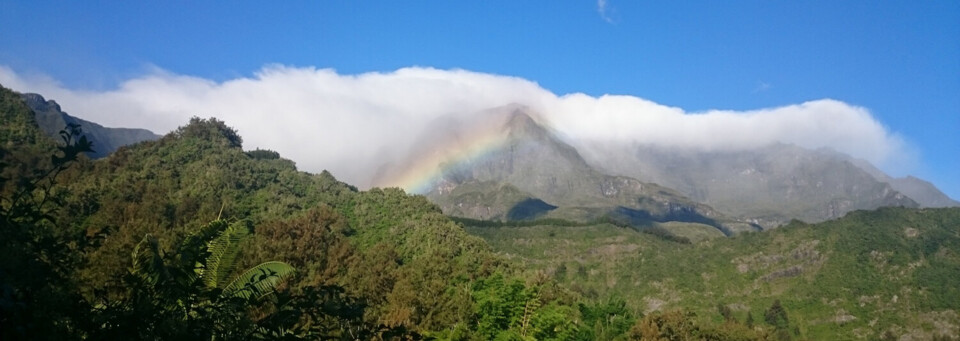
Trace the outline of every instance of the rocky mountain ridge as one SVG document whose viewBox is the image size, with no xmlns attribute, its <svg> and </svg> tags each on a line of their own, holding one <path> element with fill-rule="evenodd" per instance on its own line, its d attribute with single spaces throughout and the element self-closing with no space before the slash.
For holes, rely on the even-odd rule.
<svg viewBox="0 0 960 341">
<path fill-rule="evenodd" d="M 93 152 L 87 153 L 89 157 L 96 159 L 105 157 L 120 147 L 144 141 L 158 140 L 161 136 L 145 129 L 129 128 L 108 128 L 96 123 L 81 119 L 70 115 L 63 111 L 58 103 L 52 100 L 46 100 L 42 95 L 31 93 L 20 94 L 26 104 L 35 114 L 35 118 L 41 129 L 55 140 L 59 140 L 59 131 L 69 124 L 78 124 L 87 138 L 93 142 Z"/>
<path fill-rule="evenodd" d="M 808 150 L 797 146 L 777 143 L 753 150 L 735 151 L 704 151 L 641 145 L 592 153 L 591 163 L 614 174 L 620 174 L 664 185 L 734 216 L 749 219 L 767 227 L 777 226 L 793 219 L 816 222 L 837 218 L 853 210 L 890 206 L 919 207 L 918 203 L 848 160 L 838 156 L 842 154 L 826 150 Z"/>
<path fill-rule="evenodd" d="M 635 226 L 646 226 L 655 222 L 678 221 L 710 225 L 729 233 L 744 230 L 754 230 L 758 227 L 728 217 L 709 206 L 694 201 L 671 189 L 625 176 L 608 175 L 595 169 L 584 160 L 576 149 L 561 140 L 552 132 L 534 119 L 537 114 L 523 106 L 512 105 L 489 110 L 479 115 L 487 122 L 500 122 L 479 128 L 471 124 L 449 125 L 439 131 L 450 136 L 461 136 L 479 129 L 489 129 L 485 136 L 497 135 L 502 141 L 486 152 L 456 161 L 439 165 L 443 170 L 436 183 L 424 193 L 448 214 L 476 219 L 506 220 L 552 218 L 579 221 L 589 221 L 599 219 L 613 219 Z M 441 148 L 455 143 L 434 143 Z M 420 155 L 437 154 L 428 150 Z M 428 140 L 439 141 L 434 137 L 424 137 Z M 409 158 L 417 159 L 416 153 Z"/>
</svg>

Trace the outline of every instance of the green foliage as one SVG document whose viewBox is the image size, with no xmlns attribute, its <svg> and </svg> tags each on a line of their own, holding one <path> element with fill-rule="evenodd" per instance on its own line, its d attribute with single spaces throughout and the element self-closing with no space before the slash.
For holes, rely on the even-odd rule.
<svg viewBox="0 0 960 341">
<path fill-rule="evenodd" d="M 632 327 L 628 335 L 628 340 L 768 340 L 768 335 L 763 332 L 745 326 L 735 322 L 729 321 L 719 326 L 705 325 L 699 322 L 695 313 L 677 310 L 664 313 L 656 312 L 645 316 Z"/>
<path fill-rule="evenodd" d="M 669 241 L 685 244 L 691 244 L 690 239 L 685 237 L 677 236 L 665 229 L 660 227 L 654 226 L 655 227 L 646 228 L 639 230 L 643 233 L 650 234 Z"/>
<path fill-rule="evenodd" d="M 178 128 L 173 134 L 180 138 L 195 138 L 208 141 L 212 141 L 233 148 L 238 148 L 242 147 L 242 139 L 233 128 L 229 127 L 222 121 L 215 118 L 203 119 L 196 117 L 192 117 L 188 125 Z"/>
<path fill-rule="evenodd" d="M 677 311 L 671 311 L 673 312 L 649 314 L 641 320 L 630 330 L 629 337 L 632 340 L 696 340 L 702 338 L 705 333 L 697 323 L 693 313 Z"/>
<path fill-rule="evenodd" d="M 958 272 L 960 240 L 956 227 L 960 221 L 960 209 L 926 209 L 885 208 L 874 211 L 855 211 L 841 219 L 812 225 L 796 222 L 775 230 L 703 240 L 693 244 L 673 243 L 651 235 L 610 225 L 503 227 L 467 227 L 466 231 L 484 238 L 492 247 L 513 260 L 528 273 L 549 272 L 563 264 L 575 274 L 555 278 L 566 288 L 584 299 L 591 300 L 615 295 L 623 298 L 630 312 L 681 309 L 695 313 L 699 324 L 705 326 L 724 325 L 728 319 L 716 309 L 719 302 L 729 308 L 729 318 L 772 333 L 777 327 L 765 322 L 764 314 L 776 299 L 789 321 L 781 336 L 799 339 L 855 338 L 856 333 L 878 337 L 891 328 L 895 336 L 907 334 L 928 335 L 932 324 L 959 322 L 952 313 L 960 310 L 955 288 L 960 288 L 960 277 L 951 275 Z"/>
<path fill-rule="evenodd" d="M 398 190 L 363 192 L 335 180 L 328 172 L 315 175 L 298 172 L 289 160 L 252 158 L 240 150 L 233 131 L 217 120 L 196 120 L 160 140 L 121 149 L 106 159 L 76 167 L 67 174 L 71 182 L 64 183 L 63 200 L 48 213 L 59 218 L 56 231 L 75 231 L 87 247 L 71 250 L 70 278 L 84 301 L 142 303 L 146 306 L 161 306 L 158 298 L 177 297 L 202 289 L 191 288 L 198 281 L 205 290 L 257 297 L 256 289 L 289 275 L 290 296 L 301 297 L 318 287 L 339 288 L 363 309 L 359 318 L 349 323 L 373 330 L 440 330 L 472 318 L 469 291 L 471 280 L 485 276 L 501 265 L 481 240 L 467 235 L 422 197 L 412 197 Z M 131 253 L 136 248 L 145 262 L 150 254 L 165 265 L 137 281 L 149 295 L 131 292 Z M 138 314 L 122 314 L 120 307 L 94 315 L 131 319 Z M 294 274 L 276 267 L 275 259 L 303 270 Z M 232 263 L 254 271 L 235 278 Z M 238 223 L 208 222 L 221 215 L 237 219 Z M 253 235 L 244 238 L 246 226 L 252 226 Z M 388 259 L 386 268 L 380 268 L 381 259 Z M 213 300 L 221 296 L 198 295 Z M 239 279 L 230 287 L 231 278 Z"/>
<path fill-rule="evenodd" d="M 54 147 L 53 143 L 44 139 L 36 127 L 31 114 L 16 94 L 6 89 L 0 89 L 0 165 L 0 261 L 0 339 L 72 339 L 80 336 L 74 331 L 84 326 L 89 319 L 82 313 L 90 306 L 75 292 L 71 276 L 80 257 L 75 250 L 85 244 L 77 235 L 57 229 L 56 210 L 62 202 L 64 194 L 57 183 L 57 178 L 72 165 L 77 163 L 79 154 L 90 150 L 91 144 L 81 136 L 80 126 L 70 126 L 61 131 L 62 145 Z"/>
<path fill-rule="evenodd" d="M 294 268 L 287 264 L 282 262 L 273 261 L 262 263 L 244 272 L 224 287 L 224 293 L 240 297 L 245 299 L 256 298 L 260 298 L 271 293 L 283 280 L 294 274 Z"/>
<path fill-rule="evenodd" d="M 52 141 L 49 141 L 37 125 L 33 113 L 18 94 L 6 88 L 0 86 L 0 122 L 4 122 L 0 126 L 0 147 L 9 150 L 15 148 L 47 148 L 53 145 Z"/>
<path fill-rule="evenodd" d="M 582 302 L 578 304 L 578 309 L 584 326 L 589 328 L 582 328 L 578 331 L 577 340 L 611 340 L 623 335 L 628 331 L 638 318 L 627 308 L 626 301 L 615 297 L 610 298 L 602 299 L 592 303 Z"/>
<path fill-rule="evenodd" d="M 16 229 L 1 228 L 4 259 L 0 264 L 2 287 L 0 323 L 3 339 L 48 338 L 138 339 L 285 338 L 294 337 L 350 339 L 390 338 L 417 339 L 417 334 L 402 326 L 383 326 L 366 318 L 367 305 L 336 285 L 309 285 L 316 279 L 298 276 L 297 292 L 273 292 L 283 279 L 291 278 L 294 268 L 279 262 L 264 262 L 230 281 L 233 264 L 244 258 L 241 253 L 249 228 L 243 223 L 229 224 L 219 220 L 203 225 L 199 221 L 223 214 L 257 225 L 303 210 L 303 206 L 323 201 L 327 207 L 344 205 L 356 189 L 339 183 L 326 173 L 315 176 L 298 172 L 288 160 L 253 160 L 238 150 L 240 138 L 218 120 L 196 120 L 162 140 L 122 149 L 106 160 L 68 170 L 59 164 L 69 162 L 83 150 L 61 148 L 57 158 L 46 157 L 46 162 L 57 162 L 55 171 L 38 171 L 43 164 L 42 149 L 20 148 L 17 155 L 39 159 L 35 163 L 11 162 L 26 170 L 13 173 L 4 165 L 4 219 L 18 222 Z M 54 181 L 61 172 L 68 181 Z M 84 139 L 69 142 L 82 147 Z M 14 154 L 1 150 L 4 157 Z"/>
<path fill-rule="evenodd" d="M 205 285 L 209 288 L 215 288 L 222 287 L 232 272 L 234 263 L 239 252 L 239 245 L 242 240 L 249 235 L 249 230 L 244 224 L 238 223 L 234 223 L 225 228 L 217 237 L 209 241 L 207 245 L 207 251 L 209 255 L 206 259 L 203 267 L 199 269 Z M 223 225 L 227 223 L 220 221 L 216 221 L 211 224 Z"/>
<path fill-rule="evenodd" d="M 476 304 L 475 313 L 478 317 L 477 326 L 477 333 L 488 339 L 494 339 L 502 332 L 519 327 L 524 327 L 520 324 L 526 317 L 526 309 L 528 302 L 534 299 L 534 293 L 528 290 L 522 282 L 516 279 L 507 281 L 502 274 L 495 274 L 489 278 L 478 281 L 474 284 L 472 292 Z"/>
<path fill-rule="evenodd" d="M 781 304 L 779 299 L 774 301 L 770 307 L 765 311 L 764 316 L 764 320 L 769 324 L 773 326 L 778 330 L 783 329 L 788 329 L 789 325 L 789 320 L 786 311 Z"/>
<path fill-rule="evenodd" d="M 551 303 L 537 310 L 530 323 L 532 329 L 530 334 L 534 340 L 574 340 L 578 335 L 579 327 L 575 321 L 577 313 L 573 307 L 555 302 Z"/>
<path fill-rule="evenodd" d="M 236 240 L 242 235 L 234 225 L 228 227 L 226 223 L 218 220 L 202 228 L 178 248 L 185 251 L 193 248 L 192 252 L 165 254 L 156 238 L 148 234 L 134 249 L 129 274 L 124 281 L 128 290 L 120 299 L 103 298 L 103 306 L 95 311 L 103 326 L 91 332 L 98 338 L 130 337 L 135 339 L 154 338 L 200 339 L 249 337 L 264 331 L 266 327 L 247 317 L 249 309 L 263 304 L 259 299 L 275 291 L 279 283 L 293 272 L 292 266 L 277 262 L 248 271 L 261 274 L 257 276 L 243 275 L 223 290 L 214 285 L 218 282 L 208 278 L 219 276 L 220 267 L 230 267 L 230 248 L 236 248 Z M 292 320 L 286 325 L 277 325 L 275 333 L 290 329 L 298 321 Z"/>
<path fill-rule="evenodd" d="M 546 219 L 524 220 L 508 220 L 504 221 L 496 220 L 482 220 L 451 216 L 450 219 L 466 226 L 477 227 L 526 227 L 547 225 L 554 226 L 585 226 L 594 225 L 596 222 L 591 222 L 587 223 L 561 219 L 552 218 Z"/>
<path fill-rule="evenodd" d="M 249 151 L 245 154 L 254 159 L 259 160 L 271 160 L 280 159 L 280 156 L 278 152 L 270 150 L 262 149 L 257 148 L 256 150 Z"/>
</svg>

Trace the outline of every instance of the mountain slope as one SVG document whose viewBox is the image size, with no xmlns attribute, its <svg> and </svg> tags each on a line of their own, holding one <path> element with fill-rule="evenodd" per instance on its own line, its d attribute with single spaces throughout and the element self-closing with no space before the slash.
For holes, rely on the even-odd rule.
<svg viewBox="0 0 960 341">
<path fill-rule="evenodd" d="M 115 280 L 128 270 L 131 250 L 147 233 L 172 246 L 204 224 L 219 217 L 244 224 L 254 232 L 238 258 L 238 270 L 270 260 L 279 260 L 295 266 L 300 274 L 287 284 L 297 289 L 312 285 L 335 285 L 367 303 L 368 314 L 362 317 L 373 322 L 419 330 L 440 330 L 460 323 L 472 306 L 466 291 L 472 278 L 487 276 L 500 264 L 481 240 L 470 236 L 421 196 L 410 196 L 396 189 L 362 191 L 334 179 L 329 173 L 311 174 L 298 171 L 292 162 L 278 157 L 275 153 L 243 152 L 241 137 L 221 121 L 197 119 L 156 141 L 150 141 L 123 148 L 103 159 L 87 162 L 72 169 L 66 186 L 72 194 L 56 218 L 62 225 L 89 237 L 95 245 L 85 251 L 84 262 L 78 265 L 77 280 L 89 296 L 97 290 L 112 292 L 123 290 Z"/>
<path fill-rule="evenodd" d="M 26 93 L 21 95 L 25 102 L 35 114 L 39 127 L 48 135 L 59 141 L 59 131 L 69 124 L 79 124 L 85 136 L 94 143 L 94 152 L 87 153 L 88 156 L 95 159 L 105 157 L 120 147 L 144 141 L 156 140 L 161 137 L 145 129 L 117 128 L 108 128 L 95 123 L 71 116 L 61 110 L 60 106 L 54 100 L 46 100 L 39 94 Z"/>
<path fill-rule="evenodd" d="M 960 202 L 952 199 L 942 192 L 931 183 L 927 181 L 911 176 L 897 178 L 891 177 L 865 160 L 855 159 L 845 156 L 851 162 L 873 176 L 879 181 L 888 183 L 896 190 L 906 195 L 919 203 L 921 207 L 937 208 L 942 207 L 960 207 Z"/>
<path fill-rule="evenodd" d="M 667 241 L 648 234 L 604 224 L 591 226 L 467 227 L 470 233 L 483 237 L 494 249 L 519 262 L 530 272 L 550 274 L 572 290 L 588 295 L 599 292 L 624 298 L 630 307 L 646 313 L 684 308 L 702 319 L 718 321 L 718 305 L 738 321 L 755 320 L 757 327 L 764 324 L 764 314 L 775 301 L 781 302 L 789 317 L 789 324 L 796 339 L 822 340 L 883 339 L 933 339 L 937 335 L 951 340 L 960 336 L 960 253 L 960 208 L 926 209 L 882 208 L 874 211 L 854 211 L 842 218 L 812 225 L 795 222 L 778 229 L 708 240 L 688 245 Z"/>
<path fill-rule="evenodd" d="M 765 226 L 776 226 L 793 219 L 816 222 L 840 217 L 852 210 L 892 206 L 917 207 L 917 203 L 848 161 L 835 157 L 831 151 L 811 151 L 791 145 L 775 144 L 766 147 L 745 151 L 702 151 L 651 146 L 637 146 L 591 153 L 591 162 L 615 174 L 630 176 L 676 189 L 680 192 L 714 207 L 722 212 L 753 221 Z"/>
<path fill-rule="evenodd" d="M 697 203 L 670 189 L 623 176 L 612 176 L 601 173 L 586 163 L 577 150 L 562 141 L 536 121 L 531 115 L 537 115 L 524 106 L 511 105 L 489 110 L 476 116 L 478 121 L 443 122 L 435 131 L 447 136 L 425 136 L 424 148 L 412 154 L 407 160 L 430 159 L 430 155 L 443 155 L 447 157 L 434 157 L 440 170 L 432 185 L 423 192 L 448 213 L 476 219 L 557 218 L 584 221 L 606 218 L 615 218 L 639 227 L 651 222 L 682 221 L 707 224 L 729 231 L 754 228 L 731 220 L 708 206 Z M 463 156 L 456 150 L 466 150 L 474 140 L 495 141 L 486 143 L 482 153 L 467 153 Z M 411 166 L 405 165 L 394 170 L 400 172 Z M 485 137 L 474 139 L 471 134 Z M 442 151 L 447 147 L 454 151 Z"/>
<path fill-rule="evenodd" d="M 896 190 L 904 194 L 918 202 L 923 207 L 935 208 L 944 207 L 960 207 L 960 202 L 952 199 L 942 192 L 930 182 L 911 176 L 907 176 L 900 178 L 892 178 L 886 181 Z"/>
</svg>

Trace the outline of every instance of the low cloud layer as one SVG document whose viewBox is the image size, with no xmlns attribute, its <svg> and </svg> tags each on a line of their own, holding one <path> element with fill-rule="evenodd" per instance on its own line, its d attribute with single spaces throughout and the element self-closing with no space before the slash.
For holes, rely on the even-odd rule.
<svg viewBox="0 0 960 341">
<path fill-rule="evenodd" d="M 245 149 L 262 148 L 275 150 L 298 163 L 299 168 L 316 173 L 325 168 L 341 179 L 365 188 L 380 165 L 403 155 L 431 121 L 445 115 L 468 115 L 509 103 L 520 103 L 540 112 L 542 118 L 567 140 L 612 143 L 652 143 L 667 146 L 713 150 L 734 150 L 754 148 L 776 142 L 792 143 L 809 148 L 829 147 L 869 161 L 889 171 L 891 167 L 903 168 L 903 162 L 914 159 L 902 139 L 875 120 L 867 109 L 832 100 L 819 100 L 781 107 L 738 112 L 721 110 L 692 113 L 631 96 L 568 94 L 559 96 L 526 79 L 459 70 L 440 70 L 428 68 L 405 68 L 393 72 L 340 75 L 335 70 L 273 65 L 265 67 L 252 76 L 219 82 L 158 70 L 122 83 L 115 90 L 97 91 L 66 88 L 50 77 L 22 75 L 0 65 L 0 84 L 20 92 L 35 92 L 57 101 L 68 113 L 109 127 L 144 127 L 158 133 L 167 133 L 195 116 L 220 118 L 243 135 Z"/>
</svg>

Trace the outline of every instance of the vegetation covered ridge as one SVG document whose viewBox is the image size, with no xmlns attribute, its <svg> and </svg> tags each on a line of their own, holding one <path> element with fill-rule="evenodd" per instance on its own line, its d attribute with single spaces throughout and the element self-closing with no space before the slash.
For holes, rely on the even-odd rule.
<svg viewBox="0 0 960 341">
<path fill-rule="evenodd" d="M 960 209 L 884 208 L 872 211 L 854 211 L 842 218 L 816 224 L 808 224 L 796 221 L 776 230 L 742 234 L 727 238 L 710 238 L 689 244 L 673 243 L 654 236 L 607 224 L 585 226 L 467 227 L 468 232 L 483 237 L 493 248 L 531 273 L 544 272 L 561 285 L 583 297 L 622 297 L 628 308 L 644 314 L 679 309 L 696 314 L 701 323 L 714 324 L 724 321 L 716 313 L 742 321 L 762 321 L 764 312 L 777 302 L 788 312 L 790 337 L 800 339 L 875 339 L 906 336 L 919 339 L 956 338 L 960 333 L 959 302 L 960 275 Z"/>
</svg>

